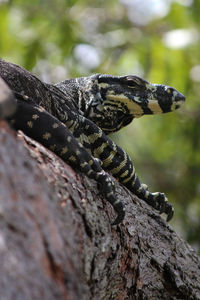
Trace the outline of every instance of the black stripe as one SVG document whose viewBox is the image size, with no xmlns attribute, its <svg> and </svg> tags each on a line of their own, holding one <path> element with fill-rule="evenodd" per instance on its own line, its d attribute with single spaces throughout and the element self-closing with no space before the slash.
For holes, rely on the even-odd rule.
<svg viewBox="0 0 200 300">
<path fill-rule="evenodd" d="M 98 148 L 101 147 L 104 142 L 108 142 L 103 139 L 101 138 L 103 137 L 98 137 L 94 142 L 90 141 L 90 148 L 91 146 L 93 151 Z M 107 147 L 110 149 L 110 146 Z"/>
<path fill-rule="evenodd" d="M 87 149 L 87 150 L 91 150 L 91 144 L 90 144 L 87 142 L 83 141 L 82 143 L 83 147 Z"/>
<path fill-rule="evenodd" d="M 169 112 L 171 111 L 171 107 L 173 103 L 172 100 L 173 99 L 167 99 L 167 100 L 166 102 L 166 98 L 164 102 L 162 98 L 161 100 L 158 100 L 158 102 L 163 112 L 164 113 Z"/>
<path fill-rule="evenodd" d="M 106 146 L 103 151 L 104 152 L 100 153 L 99 157 L 102 161 L 106 159 L 110 156 L 111 150 L 110 146 Z"/>
<path fill-rule="evenodd" d="M 123 180 L 120 182 L 122 182 L 124 186 L 125 186 L 130 190 L 135 191 L 133 188 L 133 183 L 135 179 L 137 176 L 138 175 L 134 172 L 133 176 L 130 178 L 130 180 L 124 183 L 124 182 L 122 181 L 126 179 L 126 177 L 123 177 Z"/>
<path fill-rule="evenodd" d="M 144 114 L 154 114 L 151 110 L 150 108 L 146 107 L 142 107 Z"/>
<path fill-rule="evenodd" d="M 114 176 L 118 178 L 120 182 L 124 182 L 122 181 L 130 177 L 131 173 L 132 173 L 133 169 L 129 170 L 131 169 L 128 169 L 128 164 L 125 164 L 119 171 L 119 172 L 114 174 Z M 122 174 L 126 171 L 128 170 L 128 174 L 125 176 L 121 177 Z M 133 178 L 132 176 L 129 181 L 132 181 L 132 177 Z M 112 174 L 112 169 L 111 172 Z M 133 175 L 134 177 L 134 174 Z"/>
</svg>

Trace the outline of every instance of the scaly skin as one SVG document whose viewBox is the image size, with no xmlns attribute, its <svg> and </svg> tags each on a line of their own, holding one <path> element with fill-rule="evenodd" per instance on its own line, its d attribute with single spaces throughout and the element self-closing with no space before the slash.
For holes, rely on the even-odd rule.
<svg viewBox="0 0 200 300">
<path fill-rule="evenodd" d="M 101 191 L 114 208 L 117 213 L 117 217 L 113 224 L 118 224 L 123 220 L 125 213 L 125 209 L 123 203 L 116 199 L 115 194 L 114 183 L 106 170 L 119 180 L 126 187 L 161 213 L 167 213 L 167 222 L 173 217 L 173 207 L 168 202 L 166 196 L 162 193 L 150 193 L 146 184 L 141 184 L 130 158 L 127 153 L 107 137 L 107 134 L 117 131 L 128 124 L 134 119 L 146 114 L 153 114 L 170 112 L 180 107 L 185 100 L 184 96 L 173 88 L 168 86 L 152 84 L 136 76 L 116 76 L 97 74 L 89 77 L 85 77 L 67 80 L 54 86 L 46 84 L 44 85 L 50 92 L 52 96 L 51 100 L 42 99 L 38 102 L 33 99 L 28 95 L 23 95 L 18 91 L 14 91 L 15 99 L 17 102 L 17 109 L 14 115 L 9 118 L 16 130 L 20 129 L 28 135 L 41 143 L 46 147 L 52 150 L 64 160 L 91 178 L 95 179 L 100 185 Z M 49 112 L 47 107 L 53 108 Z M 51 101 L 48 106 L 48 101 Z"/>
</svg>

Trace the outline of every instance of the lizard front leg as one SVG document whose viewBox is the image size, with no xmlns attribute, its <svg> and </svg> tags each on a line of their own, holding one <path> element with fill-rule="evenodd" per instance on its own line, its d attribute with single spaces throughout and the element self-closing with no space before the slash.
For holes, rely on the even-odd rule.
<svg viewBox="0 0 200 300">
<path fill-rule="evenodd" d="M 56 118 L 50 114 L 42 107 L 38 105 L 28 97 L 17 94 L 17 110 L 12 119 L 12 123 L 16 130 L 20 129 L 26 134 L 54 152 L 65 161 L 99 183 L 102 191 L 106 198 L 114 208 L 117 213 L 117 217 L 113 224 L 118 224 L 123 220 L 125 213 L 124 207 L 122 203 L 116 199 L 113 181 L 109 175 L 103 170 L 99 161 L 92 156 L 74 136 L 66 126 Z"/>
<path fill-rule="evenodd" d="M 81 123 L 81 119 L 79 122 L 84 129 L 84 133 L 78 137 L 83 139 L 83 144 L 86 149 L 89 146 L 93 156 L 98 158 L 102 161 L 102 165 L 104 169 L 110 172 L 115 177 L 125 186 L 139 197 L 145 201 L 161 213 L 167 213 L 167 221 L 171 220 L 174 211 L 172 205 L 169 203 L 167 198 L 164 193 L 156 192 L 158 193 L 153 193 L 149 192 L 147 185 L 141 183 L 136 173 L 132 162 L 128 154 L 122 149 L 107 137 L 102 130 L 91 121 L 87 119 L 83 119 L 82 124 Z"/>
</svg>

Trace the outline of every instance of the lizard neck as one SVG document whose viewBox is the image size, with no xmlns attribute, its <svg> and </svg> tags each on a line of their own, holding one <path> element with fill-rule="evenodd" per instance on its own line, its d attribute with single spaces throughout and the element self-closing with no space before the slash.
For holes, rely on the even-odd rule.
<svg viewBox="0 0 200 300">
<path fill-rule="evenodd" d="M 110 104 L 105 104 L 99 91 L 98 86 L 95 75 L 88 77 L 83 77 L 72 79 L 66 80 L 55 85 L 64 92 L 67 98 L 67 101 L 71 100 L 75 104 L 85 117 L 91 120 L 96 124 L 107 134 L 115 132 L 127 125 L 132 121 L 134 117 L 130 114 L 125 105 L 116 105 L 111 106 Z"/>
</svg>

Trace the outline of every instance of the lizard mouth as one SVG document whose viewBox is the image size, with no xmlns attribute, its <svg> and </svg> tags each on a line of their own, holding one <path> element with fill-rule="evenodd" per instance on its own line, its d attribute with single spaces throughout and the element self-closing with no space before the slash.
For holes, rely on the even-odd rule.
<svg viewBox="0 0 200 300">
<path fill-rule="evenodd" d="M 174 95 L 174 99 L 172 100 L 174 100 L 171 106 L 171 111 L 178 109 L 183 105 L 186 99 L 184 95 L 178 92 L 178 93 Z"/>
<path fill-rule="evenodd" d="M 184 95 L 180 93 L 175 97 L 175 101 L 176 105 L 179 105 L 179 107 L 183 105 L 186 99 Z"/>
<path fill-rule="evenodd" d="M 185 100 L 181 100 L 177 101 L 177 102 L 175 106 L 175 109 L 178 109 L 179 108 L 184 104 Z"/>
</svg>

